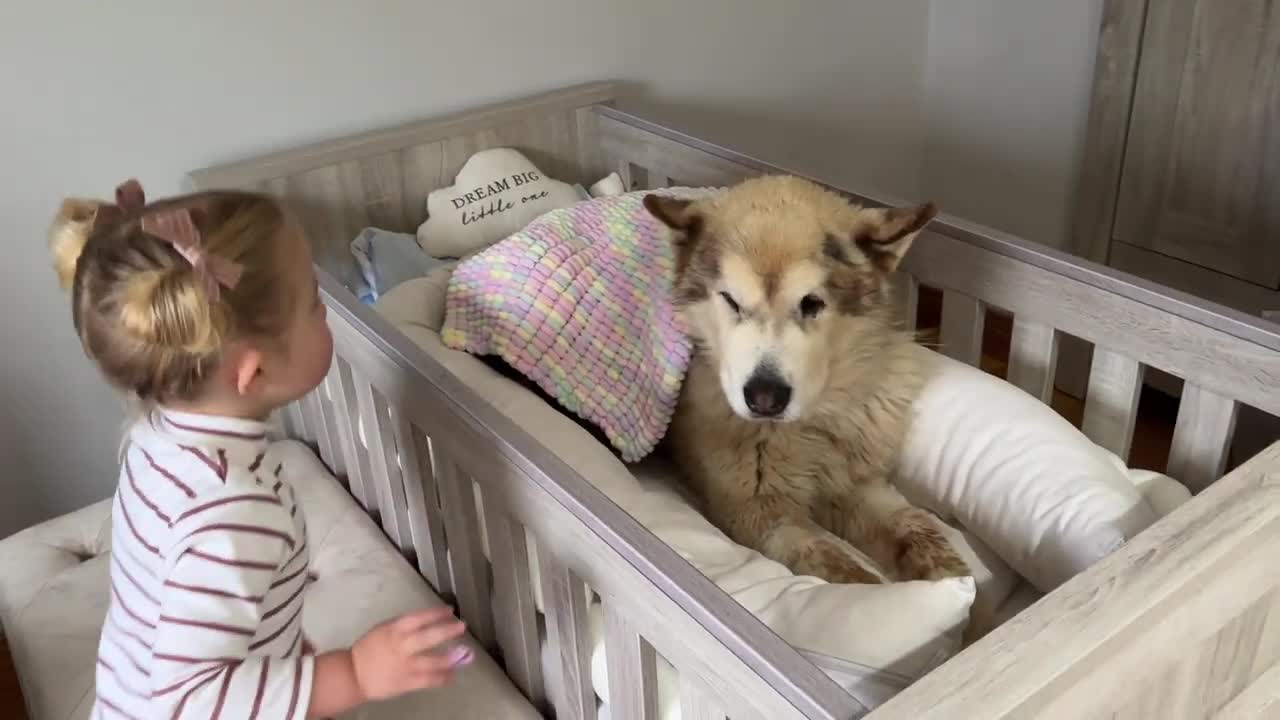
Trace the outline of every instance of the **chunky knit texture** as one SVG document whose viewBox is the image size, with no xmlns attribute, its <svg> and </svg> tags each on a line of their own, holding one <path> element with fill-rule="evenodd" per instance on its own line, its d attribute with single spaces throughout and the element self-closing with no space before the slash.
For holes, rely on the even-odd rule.
<svg viewBox="0 0 1280 720">
<path fill-rule="evenodd" d="M 440 334 L 445 345 L 477 355 L 496 355 L 559 402 L 565 408 L 599 428 L 627 462 L 637 461 L 652 451 L 668 427 L 693 349 L 687 331 L 672 304 L 674 258 L 665 227 L 643 208 L 644 191 L 586 201 L 546 213 L 515 234 L 460 262 L 452 274 L 446 297 L 446 317 Z M 681 188 L 658 191 L 691 199 L 707 191 Z"/>
</svg>

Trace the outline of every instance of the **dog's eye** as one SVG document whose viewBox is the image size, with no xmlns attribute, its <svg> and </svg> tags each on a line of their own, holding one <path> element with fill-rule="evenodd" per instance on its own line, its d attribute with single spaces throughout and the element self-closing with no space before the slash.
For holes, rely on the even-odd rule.
<svg viewBox="0 0 1280 720">
<path fill-rule="evenodd" d="M 740 314 L 741 309 L 737 302 L 733 299 L 729 293 L 723 291 L 719 293 L 721 297 L 732 311 L 736 314 Z"/>
<path fill-rule="evenodd" d="M 803 317 L 808 318 L 812 318 L 819 314 L 826 305 L 824 299 L 812 294 L 803 297 L 800 302 L 800 311 Z"/>
</svg>

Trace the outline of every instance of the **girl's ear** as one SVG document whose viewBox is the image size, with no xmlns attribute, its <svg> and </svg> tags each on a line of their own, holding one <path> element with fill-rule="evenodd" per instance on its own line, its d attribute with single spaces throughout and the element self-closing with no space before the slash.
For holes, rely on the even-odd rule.
<svg viewBox="0 0 1280 720">
<path fill-rule="evenodd" d="M 257 383 L 263 372 L 264 354 L 256 348 L 245 344 L 231 350 L 226 354 L 224 361 L 227 365 L 227 371 L 233 384 L 236 394 L 242 397 L 249 395 L 257 389 Z"/>
</svg>

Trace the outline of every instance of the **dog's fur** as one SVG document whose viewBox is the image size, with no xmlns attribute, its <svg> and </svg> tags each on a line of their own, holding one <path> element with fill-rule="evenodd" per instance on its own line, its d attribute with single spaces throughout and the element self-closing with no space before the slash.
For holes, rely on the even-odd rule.
<svg viewBox="0 0 1280 720">
<path fill-rule="evenodd" d="M 907 208 L 862 208 L 807 180 L 787 175 L 751 179 L 714 196 L 692 202 L 659 195 L 645 196 L 647 210 L 670 228 L 676 259 L 675 301 L 687 321 L 697 346 L 667 440 L 710 520 L 735 540 L 803 574 L 843 583 L 876 583 L 888 580 L 930 579 L 969 574 L 969 569 L 922 509 L 913 506 L 888 482 L 908 421 L 909 406 L 923 384 L 924 370 L 911 349 L 913 338 L 894 318 L 889 279 L 917 233 L 937 214 L 933 204 Z M 868 570 L 868 555 L 879 572 Z"/>
</svg>

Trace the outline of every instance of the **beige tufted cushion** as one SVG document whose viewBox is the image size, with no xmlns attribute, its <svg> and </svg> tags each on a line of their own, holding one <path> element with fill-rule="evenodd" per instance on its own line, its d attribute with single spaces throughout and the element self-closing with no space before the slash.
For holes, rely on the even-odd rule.
<svg viewBox="0 0 1280 720">
<path fill-rule="evenodd" d="M 0 542 L 0 615 L 33 720 L 84 720 L 90 712 L 98 635 L 106 613 L 110 540 L 110 500 L 103 501 L 33 527 Z M 441 604 L 440 600 L 305 446 L 288 441 L 279 448 L 307 519 L 314 581 L 307 591 L 303 622 L 308 637 L 321 651 L 351 643 L 370 627 L 403 612 Z M 490 657 L 477 651 L 477 659 L 449 688 L 419 693 L 364 708 L 343 716 L 343 720 L 452 720 L 520 719 L 539 717 Z"/>
</svg>

